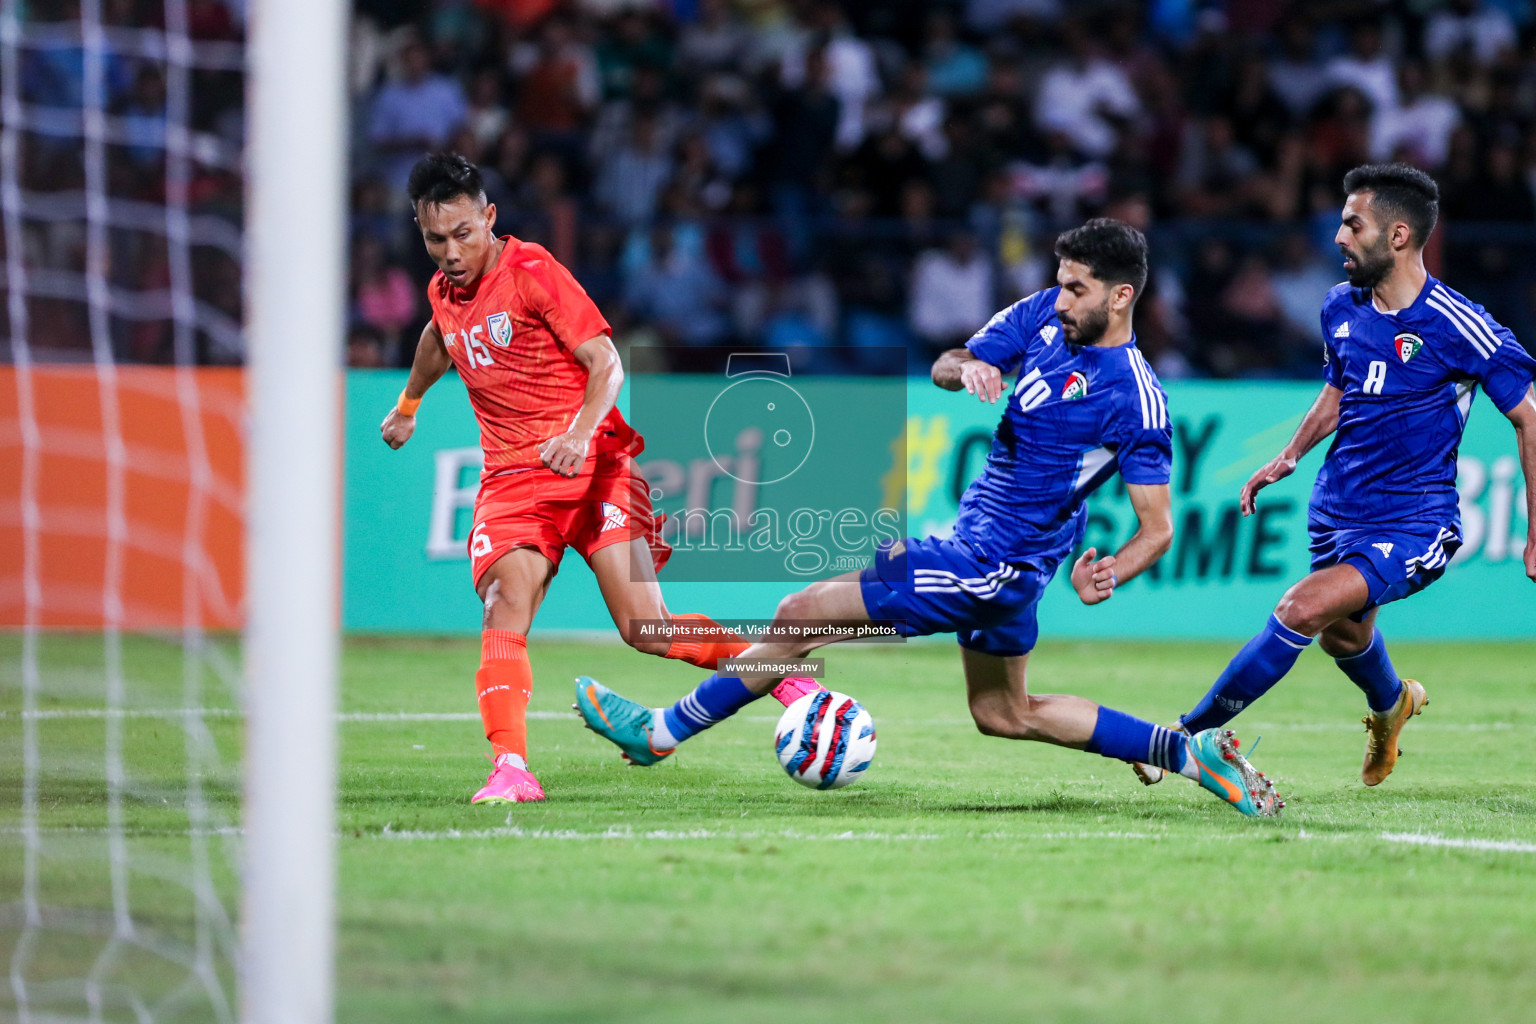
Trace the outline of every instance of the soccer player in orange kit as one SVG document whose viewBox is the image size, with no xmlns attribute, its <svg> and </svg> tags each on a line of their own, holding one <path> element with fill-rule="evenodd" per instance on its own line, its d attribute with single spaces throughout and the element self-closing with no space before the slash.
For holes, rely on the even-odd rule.
<svg viewBox="0 0 1536 1024">
<path fill-rule="evenodd" d="M 484 463 L 469 545 L 475 588 L 484 605 L 481 666 L 476 676 L 480 714 L 493 751 L 493 771 L 472 803 L 541 801 L 546 794 L 527 764 L 526 709 L 533 685 L 525 638 L 567 546 L 587 560 L 621 636 L 635 649 L 711 669 L 749 645 L 704 615 L 668 613 L 655 574 L 670 553 L 650 504 L 649 486 L 634 463 L 644 441 L 614 407 L 624 376 L 608 323 L 573 276 L 540 245 L 494 234 L 496 207 L 488 202 L 478 168 L 460 155 L 432 154 L 415 164 L 407 188 L 426 247 L 439 268 L 428 288 L 432 317 L 421 333 L 407 385 L 380 427 L 383 440 L 395 449 L 410 440 L 424 393 L 452 366 L 463 380 L 480 426 Z M 785 705 L 819 686 L 810 680 L 788 680 L 773 694 Z M 641 638 L 631 626 L 641 620 L 670 622 L 674 632 L 664 639 Z"/>
</svg>

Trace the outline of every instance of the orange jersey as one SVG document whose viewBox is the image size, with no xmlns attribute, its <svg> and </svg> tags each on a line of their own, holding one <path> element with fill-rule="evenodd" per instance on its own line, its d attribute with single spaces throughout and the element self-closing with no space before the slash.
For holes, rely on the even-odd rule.
<svg viewBox="0 0 1536 1024">
<path fill-rule="evenodd" d="M 433 276 L 428 291 L 434 323 L 465 386 L 480 425 L 485 477 L 502 470 L 542 466 L 538 448 L 544 441 L 567 431 L 582 405 L 589 374 L 573 355 L 575 348 L 598 335 L 612 335 L 609 324 L 574 277 L 541 246 L 504 235 L 505 247 L 496 265 L 469 289 L 457 289 L 440 271 Z M 598 426 L 588 457 L 607 451 L 639 452 L 637 436 L 614 408 Z"/>
</svg>

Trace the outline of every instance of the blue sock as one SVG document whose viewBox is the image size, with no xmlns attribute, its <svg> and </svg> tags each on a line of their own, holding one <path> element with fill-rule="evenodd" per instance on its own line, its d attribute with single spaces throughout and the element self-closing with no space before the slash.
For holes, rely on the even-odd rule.
<svg viewBox="0 0 1536 1024">
<path fill-rule="evenodd" d="M 1396 703 L 1402 691 L 1401 682 L 1389 658 L 1383 637 L 1378 630 L 1374 630 L 1371 642 L 1366 650 L 1355 656 L 1335 659 L 1338 666 L 1365 694 L 1371 711 L 1382 712 L 1390 710 Z"/>
<path fill-rule="evenodd" d="M 1189 734 L 1224 725 L 1255 700 L 1263 695 L 1293 667 L 1301 651 L 1311 644 L 1312 639 L 1289 629 L 1271 614 L 1266 628 L 1250 641 L 1228 665 L 1211 689 L 1181 721 Z"/>
<path fill-rule="evenodd" d="M 678 742 L 685 740 L 732 715 L 762 695 L 751 691 L 739 678 L 711 675 L 697 686 L 693 691 L 663 712 L 665 726 L 672 739 Z"/>
<path fill-rule="evenodd" d="M 1085 750 L 1129 762 L 1134 761 L 1148 763 L 1177 773 L 1184 767 L 1187 751 L 1187 736 L 1107 707 L 1100 706 L 1092 736 Z"/>
</svg>

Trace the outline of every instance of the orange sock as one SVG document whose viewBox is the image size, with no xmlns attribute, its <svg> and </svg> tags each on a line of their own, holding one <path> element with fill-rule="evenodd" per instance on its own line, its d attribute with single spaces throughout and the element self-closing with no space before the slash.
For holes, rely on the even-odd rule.
<svg viewBox="0 0 1536 1024">
<path fill-rule="evenodd" d="M 531 667 L 527 657 L 525 635 L 507 630 L 487 629 L 482 632 L 482 660 L 476 679 L 479 707 L 486 735 L 493 748 L 494 757 L 510 752 L 527 761 L 526 712 L 532 689 Z"/>
<path fill-rule="evenodd" d="M 740 635 L 721 626 L 705 615 L 693 613 L 673 615 L 673 621 L 688 628 L 688 638 L 673 640 L 666 653 L 665 658 L 685 661 L 698 667 L 713 670 L 717 669 L 720 660 L 737 656 L 751 646 Z"/>
</svg>

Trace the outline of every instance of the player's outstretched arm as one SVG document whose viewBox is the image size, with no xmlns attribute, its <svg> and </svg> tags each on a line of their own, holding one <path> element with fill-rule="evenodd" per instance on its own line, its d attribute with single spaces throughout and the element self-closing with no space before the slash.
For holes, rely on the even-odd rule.
<svg viewBox="0 0 1536 1024">
<path fill-rule="evenodd" d="M 1240 495 L 1240 506 L 1243 516 L 1252 515 L 1256 510 L 1256 496 L 1258 491 L 1290 475 L 1302 457 L 1337 428 L 1342 390 L 1326 383 L 1291 439 L 1278 455 L 1256 471 L 1242 488 Z"/>
<path fill-rule="evenodd" d="M 541 460 L 553 471 L 567 477 L 576 476 L 585 461 L 592 436 L 616 402 L 624 377 L 621 360 L 611 339 L 606 335 L 598 335 L 579 345 L 572 353 L 588 374 L 583 403 L 566 432 L 543 442 L 540 447 Z"/>
<path fill-rule="evenodd" d="M 988 403 L 995 403 L 1003 392 L 1002 374 L 999 368 L 976 358 L 965 347 L 945 351 L 933 365 L 931 375 L 933 382 L 944 390 L 957 391 L 963 388 L 969 393 Z"/>
<path fill-rule="evenodd" d="M 452 364 L 441 334 L 430 320 L 423 330 L 416 350 L 410 375 L 394 409 L 390 411 L 381 425 L 382 439 L 393 449 L 398 449 L 409 440 L 414 431 L 416 410 L 427 390 L 444 375 Z"/>
<path fill-rule="evenodd" d="M 1127 490 L 1138 519 L 1138 531 L 1114 554 L 1099 559 L 1095 548 L 1088 548 L 1073 565 L 1071 573 L 1072 584 L 1084 604 L 1093 605 L 1109 599 L 1118 585 L 1133 579 L 1170 549 L 1173 537 L 1170 488 L 1167 484 L 1147 485 L 1127 484 Z"/>
<path fill-rule="evenodd" d="M 1531 580 L 1536 581 L 1536 387 L 1532 387 L 1517 405 L 1506 413 L 1513 424 L 1516 432 L 1519 455 L 1525 482 L 1527 510 L 1528 534 L 1524 552 L 1524 571 Z"/>
</svg>

